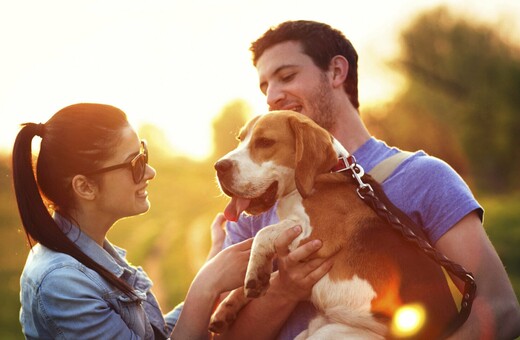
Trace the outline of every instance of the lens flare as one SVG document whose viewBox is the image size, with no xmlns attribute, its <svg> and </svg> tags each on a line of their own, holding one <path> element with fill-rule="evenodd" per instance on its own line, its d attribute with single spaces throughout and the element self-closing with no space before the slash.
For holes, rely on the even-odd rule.
<svg viewBox="0 0 520 340">
<path fill-rule="evenodd" d="M 409 337 L 414 335 L 418 333 L 421 329 L 424 324 L 426 316 L 424 308 L 418 304 L 411 304 L 400 307 L 394 315 L 392 322 L 391 330 L 393 336 L 398 337 Z"/>
</svg>

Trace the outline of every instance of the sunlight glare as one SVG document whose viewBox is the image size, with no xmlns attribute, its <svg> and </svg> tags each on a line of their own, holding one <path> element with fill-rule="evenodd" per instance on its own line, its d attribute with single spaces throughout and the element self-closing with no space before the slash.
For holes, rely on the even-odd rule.
<svg viewBox="0 0 520 340">
<path fill-rule="evenodd" d="M 397 55 L 399 30 L 419 11 L 445 2 L 453 6 L 461 0 L 427 0 L 419 2 L 410 0 L 377 1 L 378 12 L 373 11 L 374 3 L 350 5 L 348 12 L 328 10 L 337 6 L 336 0 L 317 8 L 314 2 L 264 0 L 253 7 L 251 3 L 230 1 L 208 2 L 201 7 L 199 2 L 182 1 L 167 1 L 147 2 L 115 0 L 109 2 L 81 0 L 76 1 L 58 0 L 47 2 L 28 0 L 30 6 L 25 2 L 6 2 L 5 8 L 0 5 L 0 35 L 0 44 L 5 51 L 0 68 L 0 151 L 9 151 L 22 122 L 44 122 L 59 109 L 76 102 L 97 102 L 111 104 L 122 109 L 139 124 L 153 124 L 162 129 L 175 152 L 183 153 L 196 158 L 206 158 L 212 150 L 212 120 L 226 104 L 235 99 L 243 99 L 251 104 L 255 115 L 264 113 L 268 108 L 259 90 L 256 71 L 251 62 L 249 44 L 271 26 L 286 20 L 305 19 L 323 21 L 343 31 L 359 52 L 359 94 L 362 110 L 367 106 L 388 102 L 401 90 L 404 81 L 387 62 Z M 490 19 L 502 12 L 520 13 L 520 8 L 510 0 L 495 0 L 487 6 L 476 0 L 464 0 L 467 4 L 461 8 L 481 17 L 485 12 Z M 375 24 L 366 26 L 367 20 Z"/>
<path fill-rule="evenodd" d="M 398 309 L 393 318 L 391 328 L 393 336 L 398 337 L 407 337 L 412 336 L 418 332 L 424 324 L 426 317 L 424 308 L 418 304 L 408 304 L 410 305 L 405 305 Z"/>
</svg>

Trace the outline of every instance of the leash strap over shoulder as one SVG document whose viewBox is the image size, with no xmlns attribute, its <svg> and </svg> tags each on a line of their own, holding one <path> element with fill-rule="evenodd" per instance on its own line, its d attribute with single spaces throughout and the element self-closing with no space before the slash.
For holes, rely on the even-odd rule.
<svg viewBox="0 0 520 340">
<path fill-rule="evenodd" d="M 407 220 L 412 226 L 407 225 L 400 220 L 391 210 L 397 211 L 398 209 L 388 199 L 386 204 L 378 197 L 373 189 L 370 185 L 363 182 L 362 178 L 364 174 L 363 168 L 357 164 L 354 157 L 351 155 L 347 157 L 340 156 L 341 160 L 346 166 L 346 170 L 350 171 L 353 178 L 358 182 L 359 186 L 357 190 L 359 197 L 365 201 L 376 213 L 379 217 L 386 221 L 390 226 L 401 234 L 407 240 L 423 251 L 423 252 L 447 271 L 460 279 L 464 282 L 464 291 L 462 296 L 461 307 L 458 316 L 447 328 L 443 336 L 444 339 L 455 331 L 466 321 L 470 314 L 472 305 L 476 292 L 476 284 L 472 273 L 468 272 L 460 265 L 450 260 L 444 255 L 431 246 L 425 237 L 418 236 L 413 229 L 419 230 L 417 226 L 411 220 Z M 407 153 L 400 156 L 396 156 L 381 166 L 387 168 L 378 174 L 379 179 L 384 178 L 391 174 L 396 167 L 405 159 L 411 155 Z"/>
<path fill-rule="evenodd" d="M 372 177 L 374 179 L 379 183 L 383 183 L 385 179 L 389 177 L 398 166 L 404 161 L 414 154 L 406 151 L 400 151 L 378 163 L 373 169 L 368 172 Z"/>
</svg>

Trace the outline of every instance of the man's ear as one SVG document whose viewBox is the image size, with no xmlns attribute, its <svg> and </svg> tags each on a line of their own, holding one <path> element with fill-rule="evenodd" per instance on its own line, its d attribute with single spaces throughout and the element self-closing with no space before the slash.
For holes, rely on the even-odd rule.
<svg viewBox="0 0 520 340">
<path fill-rule="evenodd" d="M 83 199 L 88 200 L 92 200 L 95 198 L 98 191 L 98 187 L 96 183 L 83 175 L 75 175 L 72 180 L 72 188 L 76 196 Z"/>
<path fill-rule="evenodd" d="M 332 76 L 332 83 L 333 87 L 342 87 L 347 77 L 349 68 L 349 64 L 346 58 L 341 55 L 337 55 L 331 59 L 330 65 L 330 69 Z"/>
</svg>

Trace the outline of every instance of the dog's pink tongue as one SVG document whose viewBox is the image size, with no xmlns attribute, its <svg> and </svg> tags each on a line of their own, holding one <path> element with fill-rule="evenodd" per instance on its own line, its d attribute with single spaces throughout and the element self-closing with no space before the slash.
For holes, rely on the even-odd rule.
<svg viewBox="0 0 520 340">
<path fill-rule="evenodd" d="M 224 215 L 228 221 L 237 221 L 239 216 L 249 205 L 251 200 L 249 199 L 242 198 L 238 197 L 232 197 L 230 201 L 226 207 L 224 211 Z"/>
</svg>

